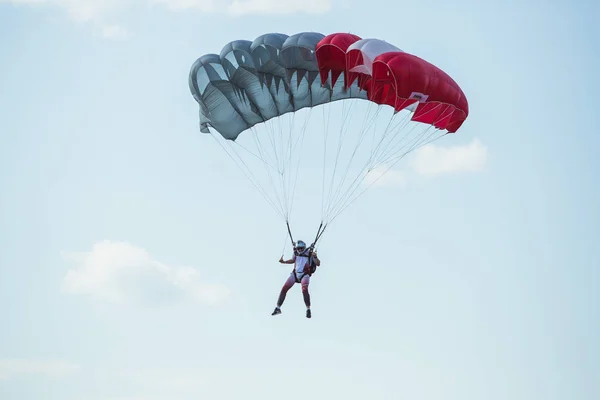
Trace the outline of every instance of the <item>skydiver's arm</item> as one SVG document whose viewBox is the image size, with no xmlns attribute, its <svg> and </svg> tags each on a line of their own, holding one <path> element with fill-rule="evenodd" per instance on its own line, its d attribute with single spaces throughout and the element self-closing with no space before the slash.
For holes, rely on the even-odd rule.
<svg viewBox="0 0 600 400">
<path fill-rule="evenodd" d="M 321 264 L 321 262 L 316 253 L 313 254 L 313 255 L 315 262 L 316 266 L 320 266 Z"/>
<path fill-rule="evenodd" d="M 282 256 L 279 261 L 279 262 L 283 264 L 293 264 L 295 261 L 295 257 L 296 259 L 295 255 L 292 259 L 286 260 L 284 261 Z"/>
</svg>

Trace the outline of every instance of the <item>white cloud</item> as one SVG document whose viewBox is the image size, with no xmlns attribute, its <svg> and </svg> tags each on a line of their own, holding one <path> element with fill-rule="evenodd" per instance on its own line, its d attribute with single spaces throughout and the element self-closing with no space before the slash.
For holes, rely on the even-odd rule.
<svg viewBox="0 0 600 400">
<path fill-rule="evenodd" d="M 94 376 L 102 378 L 107 383 L 107 387 L 118 387 L 124 383 L 130 388 L 131 394 L 123 395 L 117 395 L 113 393 L 109 395 L 96 392 L 79 398 L 81 400 L 160 400 L 183 399 L 199 399 L 206 398 L 206 388 L 210 383 L 208 377 L 210 369 L 198 368 L 160 367 L 124 368 L 116 366 L 114 368 L 102 369 L 94 372 Z"/>
<path fill-rule="evenodd" d="M 487 159 L 487 149 L 478 139 L 474 139 L 471 143 L 463 146 L 456 146 L 446 147 L 431 145 L 424 146 L 416 150 L 412 155 L 412 160 L 408 165 L 410 170 L 404 171 L 392 169 L 385 165 L 375 168 L 368 173 L 363 180 L 363 184 L 368 187 L 380 187 L 403 186 L 407 185 L 409 181 L 414 179 L 419 176 L 431 177 L 444 174 L 464 172 L 475 172 L 480 171 L 485 167 Z"/>
<path fill-rule="evenodd" d="M 11 359 L 0 359 L 0 380 L 8 380 L 17 376 L 37 374 L 55 377 L 62 377 L 74 374 L 79 370 L 79 366 L 70 362 L 59 360 L 49 360 Z"/>
<path fill-rule="evenodd" d="M 151 386 L 153 391 L 160 390 L 166 390 L 170 392 L 191 392 L 202 388 L 209 382 L 203 370 L 185 369 L 172 369 L 162 368 L 160 369 L 146 369 L 135 371 L 126 371 L 120 375 L 129 382 L 136 383 L 146 387 Z"/>
<path fill-rule="evenodd" d="M 125 11 L 132 8 L 150 5 L 159 5 L 171 11 L 192 10 L 204 13 L 220 13 L 235 16 L 240 16 L 258 14 L 291 14 L 296 13 L 317 14 L 324 13 L 330 10 L 332 6 L 331 0 L 306 0 L 302 1 L 294 0 L 0 0 L 0 3 L 10 3 L 18 5 L 45 6 L 63 9 L 72 19 L 78 22 L 90 23 L 97 28 L 104 37 L 110 39 L 116 39 L 128 36 L 125 29 L 111 22 L 116 16 Z"/>
<path fill-rule="evenodd" d="M 113 39 L 124 38 L 128 36 L 128 34 L 127 30 L 120 26 L 116 25 L 107 25 L 102 28 L 102 33 L 105 38 Z"/>
<path fill-rule="evenodd" d="M 0 2 L 9 2 L 15 4 L 50 6 L 64 9 L 74 20 L 83 22 L 96 21 L 103 17 L 122 10 L 133 3 L 141 0 L 0 0 Z"/>
<path fill-rule="evenodd" d="M 487 159 L 487 149 L 478 139 L 474 139 L 469 145 L 461 146 L 443 147 L 432 145 L 427 145 L 415 151 L 412 162 L 412 166 L 415 172 L 421 175 L 430 177 L 443 174 L 462 172 L 472 172 L 481 171 L 485 166 Z"/>
<path fill-rule="evenodd" d="M 332 5 L 331 0 L 306 0 L 302 1 L 294 0 L 0 0 L 0 2 L 27 5 L 50 6 L 64 9 L 70 17 L 77 21 L 86 22 L 93 22 L 104 25 L 106 19 L 129 8 L 138 6 L 159 4 L 172 11 L 187 10 L 195 10 L 203 12 L 223 13 L 236 16 L 255 14 L 285 14 L 298 13 L 317 14 L 329 11 Z"/>
<path fill-rule="evenodd" d="M 205 12 L 219 12 L 237 16 L 255 14 L 287 14 L 298 13 L 317 14 L 324 13 L 330 10 L 332 6 L 331 0 L 307 0 L 303 1 L 293 0 L 149 0 L 151 3 L 162 4 L 172 11 L 189 9 L 193 9 Z"/>
<path fill-rule="evenodd" d="M 178 11 L 190 9 L 205 12 L 215 12 L 225 10 L 232 1 L 228 0 L 147 0 L 153 4 L 162 4 L 168 9 L 172 11 Z"/>
<path fill-rule="evenodd" d="M 330 10 L 332 5 L 330 0 L 305 0 L 301 1 L 295 0 L 234 0 L 227 8 L 229 13 L 233 15 L 260 14 L 283 14 L 302 13 L 319 14 L 324 13 Z"/>
<path fill-rule="evenodd" d="M 368 173 L 363 181 L 365 185 L 373 187 L 396 186 L 404 186 L 407 182 L 406 176 L 404 172 L 396 170 L 390 169 L 388 171 L 388 167 L 380 167 L 372 170 Z"/>
<path fill-rule="evenodd" d="M 13 4 L 20 5 L 41 6 L 57 8 L 64 10 L 71 19 L 77 22 L 85 23 L 89 23 L 99 30 L 103 37 L 111 39 L 122 38 L 126 36 L 126 30 L 108 22 L 116 15 L 129 7 L 138 3 L 145 3 L 147 0 L 0 0 L 0 4 L 9 2 Z"/>
<path fill-rule="evenodd" d="M 115 242 L 106 240 L 95 244 L 90 252 L 84 253 L 64 253 L 65 257 L 75 262 L 77 268 L 69 270 L 63 279 L 63 290 L 69 293 L 91 295 L 115 303 L 152 303 L 171 300 L 179 296 L 184 295 L 196 301 L 210 305 L 215 305 L 225 300 L 231 292 L 223 285 L 205 283 L 201 280 L 198 272 L 194 268 L 181 266 L 175 267 L 153 260 L 146 250 L 123 242 Z"/>
</svg>

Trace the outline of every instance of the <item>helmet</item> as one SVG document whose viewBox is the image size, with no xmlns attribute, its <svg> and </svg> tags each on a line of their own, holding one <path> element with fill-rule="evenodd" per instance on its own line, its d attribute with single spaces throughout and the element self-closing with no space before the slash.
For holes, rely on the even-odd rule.
<svg viewBox="0 0 600 400">
<path fill-rule="evenodd" d="M 301 252 L 305 250 L 306 248 L 306 243 L 304 241 L 300 240 L 296 243 L 295 249 Z"/>
</svg>

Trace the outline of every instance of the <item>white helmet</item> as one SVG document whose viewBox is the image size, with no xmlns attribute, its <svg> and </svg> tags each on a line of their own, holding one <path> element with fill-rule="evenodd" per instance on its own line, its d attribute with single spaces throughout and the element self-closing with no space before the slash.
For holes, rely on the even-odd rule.
<svg viewBox="0 0 600 400">
<path fill-rule="evenodd" d="M 296 243 L 295 249 L 300 252 L 304 251 L 306 248 L 306 243 L 304 241 L 300 240 Z"/>
</svg>

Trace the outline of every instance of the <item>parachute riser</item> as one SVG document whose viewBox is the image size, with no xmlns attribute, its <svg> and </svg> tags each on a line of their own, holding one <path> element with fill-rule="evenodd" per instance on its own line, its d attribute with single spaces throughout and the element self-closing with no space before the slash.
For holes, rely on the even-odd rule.
<svg viewBox="0 0 600 400">
<path fill-rule="evenodd" d="M 295 246 L 295 242 L 293 238 L 293 236 L 291 232 L 290 226 L 288 221 L 286 221 L 286 223 L 288 234 L 292 244 L 292 246 Z"/>
<path fill-rule="evenodd" d="M 318 229 L 314 240 L 310 246 L 308 246 L 312 249 L 314 249 L 322 236 L 328 224 L 321 222 Z M 286 225 L 288 236 L 291 242 L 293 249 L 296 245 L 296 243 L 293 237 L 289 223 L 289 221 L 286 221 Z M 285 251 L 285 247 L 284 245 L 284 249 Z"/>
<path fill-rule="evenodd" d="M 312 244 L 311 245 L 312 248 L 314 248 L 324 232 L 327 225 L 322 222 L 321 222 L 314 240 Z"/>
</svg>

